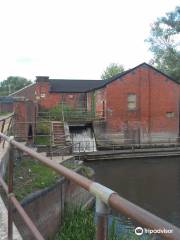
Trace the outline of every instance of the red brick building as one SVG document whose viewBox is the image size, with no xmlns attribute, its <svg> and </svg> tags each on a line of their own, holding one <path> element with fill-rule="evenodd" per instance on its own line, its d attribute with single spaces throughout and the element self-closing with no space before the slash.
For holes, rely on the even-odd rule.
<svg viewBox="0 0 180 240">
<path fill-rule="evenodd" d="M 104 121 L 94 122 L 94 128 L 97 138 L 115 141 L 119 143 L 124 142 L 133 142 L 166 141 L 170 138 L 175 140 L 179 135 L 179 100 L 180 88 L 178 83 L 168 76 L 148 64 L 144 63 L 134 68 L 119 74 L 108 80 L 79 80 L 49 79 L 49 77 L 37 77 L 36 82 L 11 95 L 14 96 L 23 96 L 37 103 L 40 108 L 51 108 L 63 102 L 68 105 L 74 108 L 82 108 L 91 112 L 95 112 L 96 116 L 104 117 Z"/>
<path fill-rule="evenodd" d="M 170 138 L 176 139 L 179 135 L 179 90 L 180 88 L 178 83 L 166 75 L 147 64 L 144 63 L 136 67 L 118 75 L 108 80 L 104 88 L 95 91 L 95 95 L 96 109 L 105 109 L 105 118 L 106 122 L 104 131 L 110 135 L 111 131 L 113 133 L 112 137 L 118 141 L 121 139 L 127 139 L 127 141 L 139 142 L 160 141 L 166 141 Z"/>
</svg>

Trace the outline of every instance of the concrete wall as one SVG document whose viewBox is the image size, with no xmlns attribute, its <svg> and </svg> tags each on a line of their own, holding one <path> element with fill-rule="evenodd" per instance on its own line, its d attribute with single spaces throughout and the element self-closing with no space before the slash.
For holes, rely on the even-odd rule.
<svg viewBox="0 0 180 240">
<path fill-rule="evenodd" d="M 58 183 L 53 186 L 37 192 L 28 196 L 28 197 L 23 200 L 22 205 L 25 210 L 37 227 L 45 239 L 51 239 L 57 231 L 62 223 L 64 213 L 65 203 L 70 204 L 70 206 L 83 204 L 87 203 L 91 196 L 88 192 L 74 184 L 74 183 L 67 180 L 63 178 Z M 16 225 L 23 238 L 27 240 L 32 240 L 34 239 L 29 231 L 22 221 L 16 212 L 14 219 Z"/>
</svg>

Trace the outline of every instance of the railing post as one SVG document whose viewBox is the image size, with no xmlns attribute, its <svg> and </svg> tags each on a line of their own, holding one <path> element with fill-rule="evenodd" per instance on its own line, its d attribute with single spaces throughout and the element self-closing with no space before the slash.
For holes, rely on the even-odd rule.
<svg viewBox="0 0 180 240">
<path fill-rule="evenodd" d="M 102 200 L 97 197 L 96 198 L 96 240 L 107 240 L 108 236 L 108 220 L 109 208 Z"/>
<path fill-rule="evenodd" d="M 78 144 L 79 152 L 78 150 L 79 154 L 79 162 L 80 160 L 80 141 Z"/>
<path fill-rule="evenodd" d="M 5 124 L 5 120 L 3 120 L 2 123 L 1 131 L 3 134 Z M 1 139 L 0 137 L 0 141 L 1 143 Z"/>
<path fill-rule="evenodd" d="M 12 210 L 13 210 L 12 204 L 10 198 L 10 196 L 13 192 L 13 172 L 14 156 L 14 148 L 11 144 L 10 146 L 10 150 L 8 166 L 8 240 L 12 240 L 13 238 L 13 214 Z"/>
</svg>

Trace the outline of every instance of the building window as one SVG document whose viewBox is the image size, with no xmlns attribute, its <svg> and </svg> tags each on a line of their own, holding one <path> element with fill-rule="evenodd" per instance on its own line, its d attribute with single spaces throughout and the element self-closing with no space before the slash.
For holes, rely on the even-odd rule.
<svg viewBox="0 0 180 240">
<path fill-rule="evenodd" d="M 175 113 L 173 112 L 166 112 L 166 117 L 171 118 L 175 116 Z"/>
<path fill-rule="evenodd" d="M 45 98 L 46 96 L 46 94 L 45 93 L 41 93 L 41 98 Z"/>
<path fill-rule="evenodd" d="M 132 93 L 129 93 L 128 96 L 128 110 L 136 110 L 137 106 L 137 98 L 136 94 Z"/>
<path fill-rule="evenodd" d="M 73 99 L 74 97 L 74 95 L 68 95 L 69 99 Z"/>
</svg>

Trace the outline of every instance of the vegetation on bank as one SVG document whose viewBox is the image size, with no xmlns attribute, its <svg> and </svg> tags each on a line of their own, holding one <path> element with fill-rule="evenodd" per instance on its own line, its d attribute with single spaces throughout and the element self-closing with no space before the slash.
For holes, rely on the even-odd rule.
<svg viewBox="0 0 180 240">
<path fill-rule="evenodd" d="M 38 161 L 33 159 L 29 157 L 26 157 L 26 158 L 16 161 L 14 167 L 14 192 L 17 199 L 21 201 L 21 200 L 29 194 L 38 190 L 40 190 L 44 188 L 49 187 L 56 183 L 57 181 L 61 176 L 51 169 Z M 67 162 L 66 161 L 62 164 L 66 167 L 70 169 L 75 169 L 79 167 L 82 168 L 81 174 L 87 177 L 91 177 L 93 173 L 92 169 L 88 167 L 81 165 L 80 165 L 76 162 L 71 162 L 73 163 Z"/>
<path fill-rule="evenodd" d="M 21 200 L 26 196 L 31 193 L 49 186 L 53 185 L 58 179 L 60 177 L 56 172 L 37 161 L 27 157 L 27 158 L 17 161 L 16 162 L 14 168 L 14 193 L 18 200 Z"/>
<path fill-rule="evenodd" d="M 95 233 L 95 225 L 94 223 L 92 211 L 89 209 L 84 209 L 80 207 L 78 207 L 74 209 L 66 209 L 65 214 L 63 225 L 61 227 L 59 231 L 56 235 L 54 240 L 73 240 L 77 239 L 82 240 L 90 240 L 94 239 Z"/>
<path fill-rule="evenodd" d="M 73 240 L 77 239 L 82 240 L 91 240 L 95 239 L 95 234 L 96 228 L 94 216 L 93 211 L 92 209 L 85 209 L 81 207 L 76 207 L 75 209 L 71 209 L 67 208 L 65 212 L 64 222 L 59 231 L 56 235 L 54 239 L 55 240 Z M 118 233 L 117 232 L 117 227 L 118 223 L 114 218 L 113 220 L 109 227 L 108 234 L 108 240 L 141 240 L 152 240 L 153 238 L 147 235 L 139 236 L 135 235 L 134 231 L 132 230 L 128 230 L 125 234 L 124 232 Z"/>
</svg>

